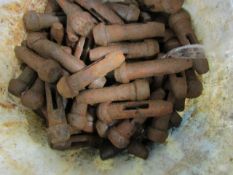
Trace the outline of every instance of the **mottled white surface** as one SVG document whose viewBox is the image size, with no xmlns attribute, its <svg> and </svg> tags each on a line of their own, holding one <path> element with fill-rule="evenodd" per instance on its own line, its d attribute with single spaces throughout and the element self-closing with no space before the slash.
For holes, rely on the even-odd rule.
<svg viewBox="0 0 233 175">
<path fill-rule="evenodd" d="M 0 174 L 44 175 L 83 174 L 87 175 L 91 174 L 132 175 L 148 175 L 152 174 L 161 175 L 185 175 L 189 174 L 200 175 L 217 175 L 221 174 L 226 175 L 231 175 L 233 171 L 233 109 L 232 109 L 233 97 L 233 0 L 186 0 L 185 8 L 189 10 L 193 18 L 194 25 L 199 38 L 204 45 L 206 49 L 210 62 L 211 71 L 203 77 L 205 91 L 201 97 L 193 101 L 188 101 L 188 106 L 184 116 L 184 120 L 181 127 L 171 133 L 167 142 L 165 145 L 155 145 L 149 159 L 145 161 L 125 155 L 104 162 L 99 159 L 97 153 L 90 150 L 68 151 L 62 152 L 51 150 L 47 144 L 45 129 L 40 119 L 38 118 L 20 104 L 19 100 L 8 94 L 7 89 L 9 80 L 19 74 L 18 60 L 14 56 L 13 47 L 19 44 L 25 36 L 23 29 L 22 19 L 22 14 L 28 9 L 35 9 L 42 10 L 44 0 L 15 0 L 10 2 L 17 2 L 9 4 L 10 1 L 0 1 L 8 4 L 0 7 L 0 134 Z"/>
</svg>

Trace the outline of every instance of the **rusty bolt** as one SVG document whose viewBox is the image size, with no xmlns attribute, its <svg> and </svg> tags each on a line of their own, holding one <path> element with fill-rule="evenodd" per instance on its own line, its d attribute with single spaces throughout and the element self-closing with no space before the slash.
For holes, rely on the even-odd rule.
<svg viewBox="0 0 233 175">
<path fill-rule="evenodd" d="M 137 80 L 133 82 L 132 83 L 119 85 L 117 86 L 107 87 L 100 89 L 94 89 L 88 90 L 81 92 L 77 98 L 78 103 L 85 103 L 93 105 L 94 104 L 106 102 L 111 101 L 120 101 L 133 100 L 131 101 L 138 100 L 143 100 L 148 99 L 150 95 L 150 91 L 149 84 L 147 80 Z"/>
<path fill-rule="evenodd" d="M 132 63 L 126 63 L 122 64 L 119 68 L 115 70 L 114 74 L 115 78 L 118 82 L 125 83 L 127 83 L 132 80 L 140 78 L 144 78 L 159 75 L 171 74 L 180 72 L 192 67 L 192 60 L 176 59 L 156 59 L 158 60 L 153 60 L 140 62 Z"/>
<path fill-rule="evenodd" d="M 122 24 L 124 23 L 119 16 L 117 16 L 115 12 L 105 4 L 100 1 L 102 0 L 75 0 L 79 5 L 86 9 L 91 13 L 98 18 L 100 18 L 107 22 L 111 24 Z"/>
<path fill-rule="evenodd" d="M 96 44 L 101 45 L 107 46 L 109 43 L 114 42 L 130 40 L 137 40 L 150 38 L 157 37 L 163 37 L 165 33 L 165 28 L 164 24 L 155 22 L 147 22 L 149 23 L 142 24 L 138 23 L 132 24 L 116 25 L 118 24 L 112 25 L 105 25 L 101 23 L 94 27 L 93 32 L 94 39 Z"/>
<path fill-rule="evenodd" d="M 14 79 L 13 79 L 9 82 L 8 91 L 12 94 L 18 97 L 20 97 L 23 91 L 24 92 L 28 87 L 29 89 L 31 85 L 35 82 L 37 75 L 35 71 L 30 68 L 26 66 L 18 78 Z"/>
<path fill-rule="evenodd" d="M 118 51 L 119 50 L 123 52 L 126 57 L 127 58 L 131 59 L 138 58 L 149 57 L 154 56 L 160 52 L 158 51 L 160 51 L 158 42 L 155 40 L 146 40 L 142 42 L 126 43 L 117 43 L 104 47 L 98 47 L 91 50 L 90 51 L 89 56 L 91 61 L 97 60 L 114 51 Z"/>
<path fill-rule="evenodd" d="M 99 119 L 106 123 L 110 123 L 114 120 L 122 119 L 135 118 L 140 117 L 138 118 L 154 117 L 152 116 L 157 117 L 161 116 L 166 115 L 172 112 L 173 105 L 169 102 L 158 100 L 155 100 L 151 101 L 145 101 L 131 102 L 111 103 L 104 103 L 100 104 L 97 111 L 97 115 Z"/>
<path fill-rule="evenodd" d="M 88 85 L 97 79 L 103 77 L 108 73 L 120 66 L 125 60 L 125 59 L 124 55 L 120 52 L 113 52 L 105 57 L 104 59 L 99 60 L 78 72 L 68 77 L 62 77 L 58 83 L 57 88 L 60 94 L 65 97 L 73 97 L 79 94 L 79 91 L 82 90 Z"/>
<path fill-rule="evenodd" d="M 61 76 L 62 70 L 61 66 L 55 61 L 50 59 L 45 59 L 36 54 L 32 51 L 26 48 L 27 47 L 16 46 L 15 49 L 15 53 L 17 58 L 21 60 L 38 73 L 38 75 L 43 81 L 50 82 L 54 82 L 58 80 Z"/>
<path fill-rule="evenodd" d="M 44 96 L 44 84 L 38 77 L 37 79 L 33 85 L 30 89 L 23 92 L 21 96 L 21 100 L 23 105 L 30 108 L 31 109 L 35 110 L 40 108 L 44 105 L 45 101 Z"/>
<path fill-rule="evenodd" d="M 140 9 L 135 5 L 133 4 L 125 5 L 127 4 L 115 3 L 108 3 L 108 6 L 112 9 L 123 19 L 128 22 L 133 22 L 138 21 L 140 13 Z"/>
</svg>

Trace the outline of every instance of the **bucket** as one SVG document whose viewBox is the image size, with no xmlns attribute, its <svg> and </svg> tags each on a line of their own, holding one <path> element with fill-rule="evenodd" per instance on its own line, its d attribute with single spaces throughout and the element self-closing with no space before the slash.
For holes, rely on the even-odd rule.
<svg viewBox="0 0 233 175">
<path fill-rule="evenodd" d="M 183 115 L 183 122 L 179 128 L 171 131 L 168 139 L 166 143 L 162 145 L 154 145 L 148 160 L 142 160 L 126 154 L 121 155 L 106 161 L 100 159 L 97 151 L 89 148 L 75 150 L 59 151 L 54 150 L 49 147 L 46 134 L 45 127 L 41 119 L 28 109 L 22 106 L 20 100 L 9 94 L 7 89 L 10 79 L 19 75 L 20 71 L 19 61 L 15 58 L 14 51 L 14 47 L 19 44 L 26 36 L 23 25 L 22 18 L 25 11 L 32 10 L 43 11 L 45 0 L 0 0 L 0 110 L 0 174 L 11 175 L 17 174 L 28 175 L 55 175 L 64 174 L 71 175 L 75 174 L 82 175 L 102 175 L 106 174 L 117 175 L 148 175 L 152 174 L 161 175 L 187 175 L 185 174 L 205 175 L 209 174 L 214 175 L 222 174 L 229 175 L 233 172 L 233 77 L 233 0 L 186 0 L 184 8 L 188 10 L 192 17 L 195 30 L 200 42 L 204 45 L 210 65 L 210 72 L 202 77 L 204 88 L 203 95 L 194 100 L 187 100 L 187 106 Z"/>
</svg>

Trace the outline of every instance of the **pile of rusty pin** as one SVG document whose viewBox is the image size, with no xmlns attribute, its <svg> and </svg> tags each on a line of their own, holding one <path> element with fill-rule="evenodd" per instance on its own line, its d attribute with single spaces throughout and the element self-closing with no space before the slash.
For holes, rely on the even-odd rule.
<svg viewBox="0 0 233 175">
<path fill-rule="evenodd" d="M 61 150 L 85 147 L 91 147 L 99 149 L 100 157 L 105 160 L 125 151 L 140 158 L 147 159 L 152 143 L 163 144 L 169 135 L 169 129 L 180 126 L 182 119 L 178 112 L 185 110 L 185 99 L 198 98 L 202 94 L 203 86 L 198 76 L 208 72 L 209 68 L 207 59 L 194 59 L 164 58 L 163 56 L 169 51 L 180 46 L 199 43 L 193 30 L 190 15 L 182 7 L 184 0 L 131 0 L 108 2 L 104 3 L 100 0 L 48 0 L 44 13 L 29 11 L 25 14 L 23 20 L 28 34 L 26 39 L 21 45 L 15 47 L 15 55 L 23 63 L 21 76 L 9 82 L 9 92 L 21 99 L 23 105 L 33 110 L 45 119 L 49 143 L 52 148 Z"/>
</svg>

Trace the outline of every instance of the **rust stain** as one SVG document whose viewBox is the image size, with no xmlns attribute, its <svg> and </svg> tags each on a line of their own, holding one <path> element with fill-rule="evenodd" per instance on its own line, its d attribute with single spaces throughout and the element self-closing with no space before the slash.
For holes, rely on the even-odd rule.
<svg viewBox="0 0 233 175">
<path fill-rule="evenodd" d="M 17 172 L 19 174 L 31 175 L 35 174 L 33 170 L 29 168 L 31 167 L 22 163 L 20 163 L 20 161 L 15 160 L 8 152 L 0 147 L 0 154 L 3 156 L 4 160 L 9 167 L 14 171 L 12 172 Z"/>
<path fill-rule="evenodd" d="M 18 13 L 22 11 L 22 8 L 20 4 L 16 2 L 13 3 L 7 4 L 6 4 L 2 6 L 2 8 L 9 11 L 16 12 Z"/>
<path fill-rule="evenodd" d="M 1 103 L 0 101 L 0 107 L 7 109 L 13 109 L 17 106 L 15 104 L 7 103 L 9 102 Z"/>
<path fill-rule="evenodd" d="M 2 125 L 5 127 L 9 127 L 8 128 L 17 126 L 23 124 L 21 123 L 26 123 L 22 121 L 6 121 L 8 122 L 4 122 Z"/>
</svg>

